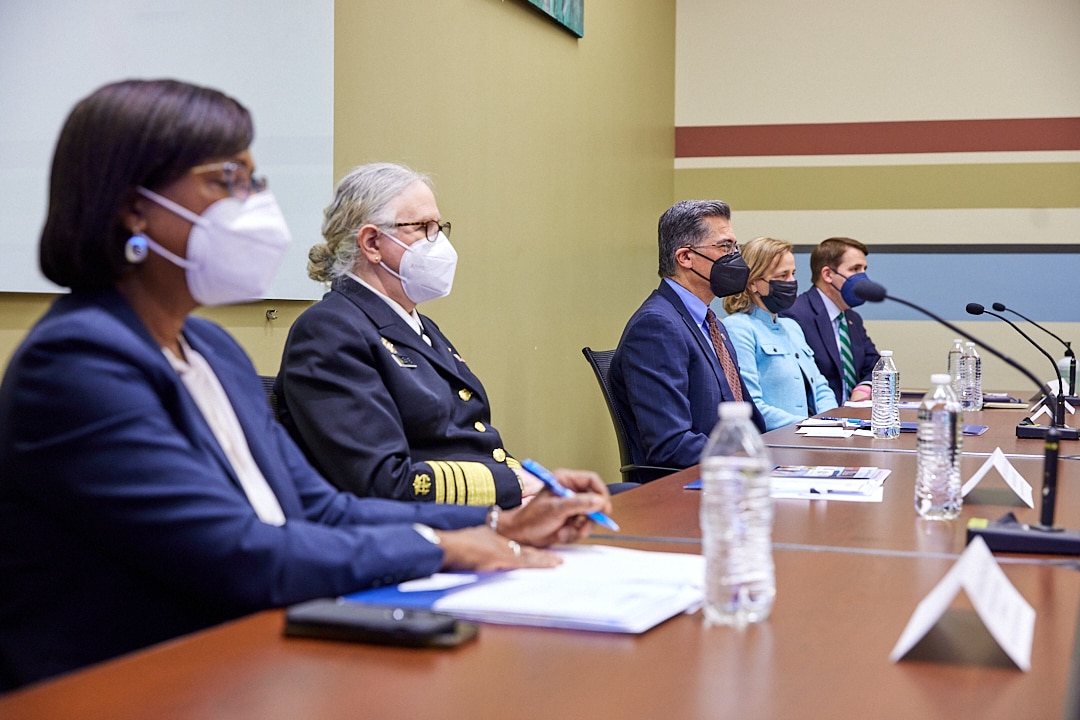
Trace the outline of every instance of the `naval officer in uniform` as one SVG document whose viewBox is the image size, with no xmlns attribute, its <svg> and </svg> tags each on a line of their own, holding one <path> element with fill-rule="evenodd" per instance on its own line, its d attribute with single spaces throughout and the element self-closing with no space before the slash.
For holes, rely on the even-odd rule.
<svg viewBox="0 0 1080 720">
<path fill-rule="evenodd" d="M 497 430 L 491 426 L 489 403 L 483 386 L 454 346 L 431 319 L 417 312 L 417 305 L 450 293 L 458 257 L 449 239 L 451 225 L 442 219 L 428 178 L 398 164 L 378 163 L 359 166 L 342 179 L 325 214 L 322 241 L 309 252 L 308 273 L 315 280 L 331 283 L 329 292 L 297 319 L 289 334 L 275 388 L 282 422 L 318 469 L 337 486 L 359 495 L 457 504 L 515 506 L 540 491 L 542 483 L 507 453 Z"/>
</svg>

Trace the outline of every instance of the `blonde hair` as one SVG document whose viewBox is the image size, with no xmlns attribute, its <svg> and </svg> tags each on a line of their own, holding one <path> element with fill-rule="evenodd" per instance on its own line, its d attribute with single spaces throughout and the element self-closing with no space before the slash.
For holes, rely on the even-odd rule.
<svg viewBox="0 0 1080 720">
<path fill-rule="evenodd" d="M 357 235 L 361 227 L 370 223 L 381 227 L 395 222 L 388 209 L 389 203 L 411 185 L 419 180 L 431 187 L 431 180 L 426 176 L 401 165 L 389 163 L 373 163 L 356 167 L 339 182 L 332 202 L 324 211 L 322 233 L 325 241 L 316 244 L 309 249 L 307 270 L 309 277 L 320 282 L 330 282 L 353 268 L 358 250 Z"/>
<path fill-rule="evenodd" d="M 740 293 L 723 298 L 723 307 L 728 314 L 739 312 L 750 312 L 756 305 L 753 293 L 748 286 L 755 281 L 762 279 L 778 258 L 786 252 L 793 252 L 793 245 L 789 242 L 768 237 L 757 237 L 740 247 L 741 254 L 750 271 L 746 287 Z"/>
</svg>

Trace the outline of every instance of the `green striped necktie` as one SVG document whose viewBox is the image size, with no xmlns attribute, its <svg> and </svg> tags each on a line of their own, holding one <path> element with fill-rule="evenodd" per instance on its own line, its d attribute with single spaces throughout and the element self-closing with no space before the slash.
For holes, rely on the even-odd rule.
<svg viewBox="0 0 1080 720">
<path fill-rule="evenodd" d="M 852 391 L 856 384 L 856 380 L 855 371 L 851 346 L 845 314 L 842 311 L 838 319 L 838 324 L 839 346 L 841 356 L 845 399 L 849 398 Z"/>
</svg>

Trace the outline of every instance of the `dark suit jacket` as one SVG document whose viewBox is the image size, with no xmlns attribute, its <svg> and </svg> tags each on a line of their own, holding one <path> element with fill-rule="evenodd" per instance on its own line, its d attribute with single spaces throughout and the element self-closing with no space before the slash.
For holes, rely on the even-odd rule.
<svg viewBox="0 0 1080 720">
<path fill-rule="evenodd" d="M 677 293 L 663 281 L 630 318 L 612 359 L 610 377 L 615 403 L 627 426 L 629 450 L 634 463 L 676 468 L 685 468 L 699 463 L 706 442 L 717 421 L 717 408 L 720 402 L 733 400 L 733 396 L 713 348 L 691 316 Z M 760 413 L 754 406 L 752 419 L 763 433 L 766 425 Z M 725 335 L 724 341 L 733 360 L 737 355 Z M 750 394 L 740 377 L 744 400 L 750 402 Z"/>
<path fill-rule="evenodd" d="M 243 351 L 222 329 L 205 320 L 190 318 L 182 330 L 191 347 L 205 357 L 227 394 L 255 460 L 281 504 L 287 522 L 279 528 L 259 522 L 208 424 L 162 351 L 124 300 L 115 293 L 67 295 L 57 300 L 13 356 L 0 390 L 0 689 L 10 687 L 83 666 L 254 611 L 431 574 L 441 565 L 442 552 L 411 529 L 415 521 L 446 528 L 484 523 L 485 512 L 478 508 L 439 507 L 360 499 L 337 491 L 319 476 L 272 417 L 259 380 Z"/>
<path fill-rule="evenodd" d="M 790 309 L 781 314 L 798 322 L 803 331 L 808 344 L 813 351 L 816 363 L 832 389 L 841 405 L 848 398 L 843 393 L 842 368 L 839 350 L 836 343 L 832 324 L 820 294 L 814 286 L 799 296 Z M 847 309 L 845 313 L 852 350 L 854 366 L 858 383 L 872 381 L 872 371 L 880 356 L 874 344 L 867 334 L 861 317 L 854 309 Z"/>
<path fill-rule="evenodd" d="M 490 424 L 490 411 L 484 388 L 436 325 L 427 316 L 420 319 L 432 343 L 431 347 L 381 298 L 349 277 L 338 278 L 323 299 L 305 311 L 294 323 L 285 347 L 276 387 L 281 421 L 314 464 L 335 486 L 362 496 L 513 507 L 521 502 L 521 489 L 499 434 Z"/>
</svg>

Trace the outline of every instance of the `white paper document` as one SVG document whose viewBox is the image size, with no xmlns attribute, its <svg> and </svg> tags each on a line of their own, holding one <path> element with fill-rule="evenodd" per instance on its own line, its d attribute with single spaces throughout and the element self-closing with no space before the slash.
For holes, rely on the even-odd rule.
<svg viewBox="0 0 1080 720">
<path fill-rule="evenodd" d="M 431 608 L 464 619 L 495 623 L 630 633 L 640 633 L 681 612 L 697 609 L 704 601 L 704 557 L 698 554 L 651 552 L 597 545 L 576 545 L 556 549 L 564 564 L 551 569 L 520 569 L 501 573 L 447 593 L 434 602 Z"/>
<path fill-rule="evenodd" d="M 821 437 L 844 438 L 850 437 L 856 431 L 852 428 L 848 427 L 830 426 L 818 426 L 800 426 L 795 433 L 809 437 Z"/>
<path fill-rule="evenodd" d="M 980 619 L 1000 647 L 1021 670 L 1029 671 L 1036 613 L 1032 607 L 1009 581 L 982 538 L 977 536 L 942 579 L 918 605 L 890 655 L 890 660 L 896 662 L 909 652 L 941 618 L 961 588 L 965 591 Z"/>
<path fill-rule="evenodd" d="M 962 496 L 966 497 L 992 468 L 997 470 L 1007 484 L 1030 508 L 1034 508 L 1033 491 L 1032 487 L 1014 467 L 1000 448 L 996 448 L 979 469 L 968 480 L 961 489 Z"/>
<path fill-rule="evenodd" d="M 883 483 L 891 472 L 888 468 L 868 467 L 815 466 L 796 467 L 792 466 L 781 466 L 774 469 L 772 478 L 770 495 L 775 499 L 795 499 L 855 502 L 883 502 Z"/>
</svg>

